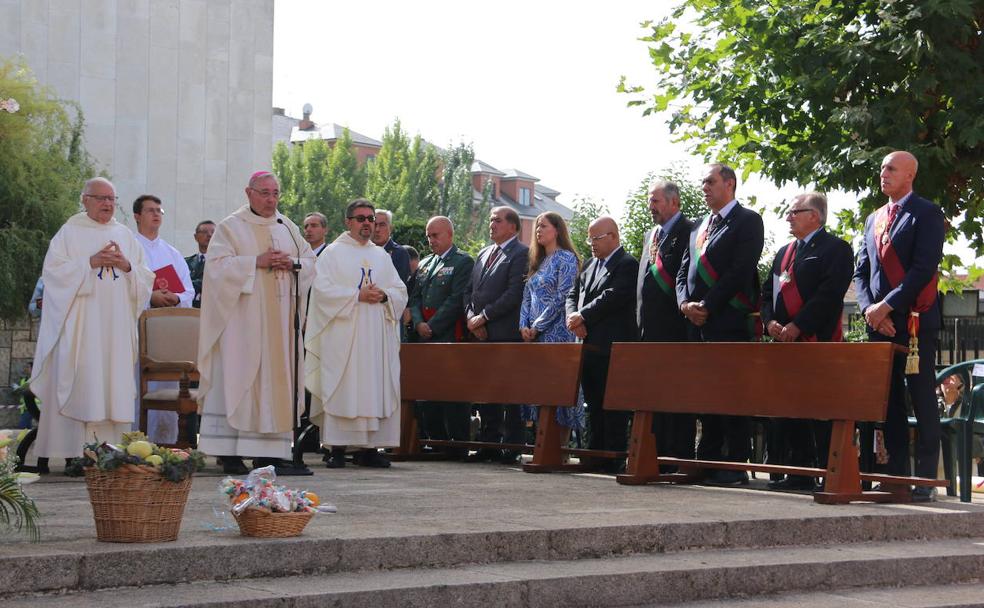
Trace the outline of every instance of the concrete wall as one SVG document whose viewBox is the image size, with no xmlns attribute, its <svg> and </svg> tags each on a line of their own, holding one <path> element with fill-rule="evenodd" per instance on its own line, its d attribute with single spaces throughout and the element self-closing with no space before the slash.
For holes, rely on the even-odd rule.
<svg viewBox="0 0 984 608">
<path fill-rule="evenodd" d="M 150 192 L 163 199 L 166 212 L 162 236 L 187 255 L 196 250 L 192 236 L 196 223 L 205 218 L 217 221 L 245 202 L 243 190 L 252 171 L 270 168 L 274 0 L 0 0 L 0 56 L 22 55 L 41 83 L 49 85 L 56 95 L 79 102 L 86 116 L 86 147 L 115 182 L 123 211 L 117 217 L 134 227 L 129 209 L 135 196 Z"/>
<path fill-rule="evenodd" d="M 7 409 L 2 406 L 16 403 L 17 399 L 12 396 L 11 386 L 25 376 L 28 364 L 34 357 L 36 341 L 38 335 L 39 321 L 33 321 L 25 317 L 17 321 L 6 321 L 0 320 L 0 428 L 14 428 L 18 415 L 14 409 Z"/>
</svg>

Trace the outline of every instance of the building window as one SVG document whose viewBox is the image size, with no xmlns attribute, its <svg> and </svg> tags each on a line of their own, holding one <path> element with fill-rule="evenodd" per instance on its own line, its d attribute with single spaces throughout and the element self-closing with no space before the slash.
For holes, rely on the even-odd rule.
<svg viewBox="0 0 984 608">
<path fill-rule="evenodd" d="M 521 206 L 531 206 L 531 193 L 529 188 L 520 188 L 520 202 L 519 200 Z"/>
</svg>

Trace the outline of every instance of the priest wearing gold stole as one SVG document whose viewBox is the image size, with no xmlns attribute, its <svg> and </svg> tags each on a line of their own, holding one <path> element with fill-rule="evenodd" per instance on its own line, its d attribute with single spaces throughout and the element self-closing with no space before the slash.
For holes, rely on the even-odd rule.
<svg viewBox="0 0 984 608">
<path fill-rule="evenodd" d="M 113 184 L 104 178 L 93 178 L 86 182 L 80 198 L 85 211 L 71 217 L 52 239 L 43 264 L 42 277 L 45 286 L 44 307 L 30 386 L 44 405 L 44 412 L 40 419 L 36 451 L 39 458 L 80 456 L 83 443 L 95 440 L 114 442 L 129 429 L 133 420 L 136 385 L 133 370 L 138 357 L 137 320 L 152 290 L 155 275 L 145 266 L 143 250 L 131 231 L 114 219 L 117 198 Z"/>
<path fill-rule="evenodd" d="M 220 456 L 226 474 L 244 474 L 243 457 L 252 457 L 254 467 L 276 465 L 280 476 L 287 473 L 292 441 L 294 399 L 303 399 L 303 391 L 293 372 L 294 264 L 299 264 L 297 290 L 306 295 L 314 274 L 314 255 L 295 224 L 278 212 L 279 182 L 271 172 L 254 172 L 245 191 L 249 202 L 218 224 L 208 247 L 208 263 L 204 269 L 198 360 L 201 375 L 199 397 L 202 408 L 199 448 L 206 453 Z M 303 308 L 298 312 L 303 325 Z"/>
<path fill-rule="evenodd" d="M 342 466 L 346 446 L 361 446 L 355 460 L 357 465 L 388 468 L 389 462 L 376 448 L 400 445 L 400 320 L 408 298 L 406 289 L 385 249 L 372 243 L 375 209 L 369 200 L 357 199 L 346 208 L 346 231 L 330 245 L 317 260 L 317 276 L 312 289 L 305 343 L 307 351 L 305 374 L 307 388 L 311 393 L 311 419 L 322 429 L 322 444 L 333 446 L 330 465 Z"/>
</svg>

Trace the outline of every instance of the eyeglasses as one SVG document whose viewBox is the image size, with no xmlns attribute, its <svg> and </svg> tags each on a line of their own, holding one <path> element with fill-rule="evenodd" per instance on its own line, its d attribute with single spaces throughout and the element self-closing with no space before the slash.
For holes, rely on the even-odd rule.
<svg viewBox="0 0 984 608">
<path fill-rule="evenodd" d="M 792 216 L 805 212 L 814 211 L 813 209 L 809 208 L 803 208 L 799 209 L 792 209 L 788 210 L 786 215 L 788 216 Z"/>
<path fill-rule="evenodd" d="M 103 195 L 97 195 L 83 194 L 84 197 L 94 199 L 100 202 L 115 202 L 119 199 L 117 196 Z"/>
<path fill-rule="evenodd" d="M 362 223 L 366 222 L 375 223 L 375 215 L 355 215 L 353 216 L 348 216 L 347 219 L 354 220 L 358 223 Z"/>
<path fill-rule="evenodd" d="M 600 240 L 612 234 L 612 232 L 607 232 L 600 235 L 594 236 L 590 236 L 584 240 L 589 245 Z"/>
<path fill-rule="evenodd" d="M 280 193 L 279 190 L 272 190 L 274 191 L 266 190 L 258 190 L 254 188 L 249 188 L 259 195 L 264 198 L 269 197 L 275 197 L 279 198 Z"/>
</svg>

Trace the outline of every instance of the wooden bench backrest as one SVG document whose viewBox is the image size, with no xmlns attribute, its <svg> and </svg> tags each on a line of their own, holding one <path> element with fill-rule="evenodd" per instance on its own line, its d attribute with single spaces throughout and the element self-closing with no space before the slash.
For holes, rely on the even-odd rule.
<svg viewBox="0 0 984 608">
<path fill-rule="evenodd" d="M 741 415 L 831 420 L 884 421 L 887 406 L 893 351 L 891 343 L 617 343 L 613 347 L 605 397 L 605 409 L 663 412 Z"/>
<path fill-rule="evenodd" d="M 579 383 L 582 345 L 572 343 L 465 343 L 443 344 L 410 343 L 401 345 L 401 397 L 405 400 L 466 401 L 477 403 L 494 403 L 556 405 L 572 405 L 576 403 Z"/>
</svg>

